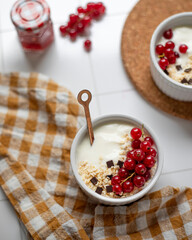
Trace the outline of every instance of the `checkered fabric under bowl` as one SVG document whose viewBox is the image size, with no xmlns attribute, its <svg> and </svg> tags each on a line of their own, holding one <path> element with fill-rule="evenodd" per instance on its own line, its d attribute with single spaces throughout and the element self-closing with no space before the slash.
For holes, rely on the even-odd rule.
<svg viewBox="0 0 192 240">
<path fill-rule="evenodd" d="M 0 184 L 15 209 L 18 216 L 34 240 L 44 239 L 50 240 L 71 239 L 129 239 L 133 240 L 148 239 L 166 239 L 170 240 L 179 239 L 192 239 L 192 192 L 191 188 L 176 189 L 168 187 L 147 195 L 140 200 L 127 206 L 109 207 L 95 204 L 82 193 L 73 176 L 70 166 L 70 149 L 73 139 L 79 128 L 84 122 L 84 115 L 76 100 L 68 90 L 59 86 L 47 77 L 34 73 L 29 74 L 20 73 L 0 74 L 0 169 Z"/>
</svg>

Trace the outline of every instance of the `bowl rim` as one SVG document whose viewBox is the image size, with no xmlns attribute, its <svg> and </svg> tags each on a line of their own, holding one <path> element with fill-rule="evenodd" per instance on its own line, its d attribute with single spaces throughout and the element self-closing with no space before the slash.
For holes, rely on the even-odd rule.
<svg viewBox="0 0 192 240">
<path fill-rule="evenodd" d="M 78 172 L 78 168 L 76 166 L 76 158 L 75 160 L 76 149 L 78 145 L 79 141 L 80 138 L 86 133 L 87 129 L 87 125 L 82 126 L 81 128 L 76 135 L 73 141 L 70 154 L 71 164 L 72 170 L 76 179 L 76 180 L 81 188 L 90 196 L 98 201 L 106 204 L 110 203 L 110 205 L 121 205 L 133 202 L 144 196 L 155 184 L 159 177 L 161 173 L 163 165 L 163 153 L 158 139 L 151 128 L 147 125 L 139 120 L 131 116 L 122 114 L 108 114 L 106 115 L 102 115 L 96 118 L 92 121 L 94 127 L 102 123 L 109 121 L 119 121 L 117 120 L 128 122 L 132 121 L 133 122 L 138 126 L 144 124 L 144 129 L 151 135 L 154 140 L 155 143 L 158 150 L 158 163 L 155 175 L 153 177 L 147 186 L 143 189 L 137 193 L 131 196 L 123 198 L 111 198 L 100 195 L 96 193 L 87 186 L 82 179 Z"/>
<path fill-rule="evenodd" d="M 192 90 L 192 86 L 188 85 L 185 85 L 177 82 L 167 75 L 165 73 L 160 67 L 157 61 L 155 51 L 155 41 L 156 43 L 158 33 L 171 21 L 172 21 L 175 19 L 180 18 L 185 16 L 187 17 L 191 16 L 192 18 L 192 12 L 185 12 L 181 13 L 175 14 L 165 19 L 158 25 L 153 33 L 150 43 L 150 52 L 151 60 L 152 60 L 154 65 L 156 69 L 165 79 L 178 87 L 188 90 L 188 89 Z"/>
</svg>

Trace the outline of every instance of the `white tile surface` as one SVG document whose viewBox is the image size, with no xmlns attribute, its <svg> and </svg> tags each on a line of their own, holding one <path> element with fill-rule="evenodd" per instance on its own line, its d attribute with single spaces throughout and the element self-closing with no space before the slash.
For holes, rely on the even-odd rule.
<svg viewBox="0 0 192 240">
<path fill-rule="evenodd" d="M 0 222 L 0 239 L 5 240 L 20 240 L 20 227 L 17 218 L 13 209 L 8 201 L 0 201 Z"/>
<path fill-rule="evenodd" d="M 164 165 L 163 172 L 169 172 L 179 170 L 192 168 L 191 158 L 192 154 L 191 141 L 192 143 L 192 133 L 191 122 L 173 117 L 162 112 L 156 109 L 149 104 L 144 100 L 140 96 L 135 90 L 131 90 L 133 91 L 128 91 L 112 94 L 103 95 L 99 96 L 99 103 L 101 111 L 101 114 L 114 113 L 120 113 L 134 116 L 138 118 L 151 127 L 159 138 L 163 148 L 164 154 Z"/>
<path fill-rule="evenodd" d="M 76 94 L 82 89 L 86 88 L 95 93 L 92 75 L 90 67 L 89 57 L 88 53 L 84 51 L 83 46 L 83 39 L 79 39 L 75 42 L 71 42 L 68 38 L 64 38 L 60 36 L 58 29 L 60 25 L 56 25 L 54 29 L 55 29 L 55 41 L 49 49 L 44 54 L 40 56 L 34 55 L 27 55 L 23 52 L 15 31 L 8 32 L 2 33 L 2 40 L 4 60 L 4 71 L 35 71 L 40 72 L 49 76 L 62 85 L 72 90 Z"/>
<path fill-rule="evenodd" d="M 163 187 L 169 186 L 178 187 L 184 187 L 182 186 L 192 187 L 192 183 L 191 178 L 192 174 L 192 170 L 187 170 L 185 171 L 177 172 L 166 174 L 162 174 L 157 182 L 151 191 L 151 192 L 154 191 L 161 189 Z"/>
<path fill-rule="evenodd" d="M 93 27 L 91 30 L 92 33 L 91 38 L 94 41 L 92 43 L 93 47 L 90 55 L 92 64 L 92 67 L 96 84 L 96 90 L 98 94 L 131 89 L 133 87 L 124 70 L 122 63 L 120 49 L 121 37 L 120 39 L 122 28 L 123 28 L 123 24 L 127 16 L 123 14 L 124 15 L 110 17 L 111 16 L 103 18 L 102 22 L 94 23 Z"/>
</svg>

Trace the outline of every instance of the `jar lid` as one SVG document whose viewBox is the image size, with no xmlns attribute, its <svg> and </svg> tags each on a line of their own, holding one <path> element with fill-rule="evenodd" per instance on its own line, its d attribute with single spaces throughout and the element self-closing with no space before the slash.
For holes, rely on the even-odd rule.
<svg viewBox="0 0 192 240">
<path fill-rule="evenodd" d="M 42 27 L 50 18 L 50 9 L 47 3 L 43 0 L 20 0 L 16 1 L 12 8 L 11 13 L 11 18 L 14 25 L 18 28 L 22 30 L 34 30 Z"/>
</svg>

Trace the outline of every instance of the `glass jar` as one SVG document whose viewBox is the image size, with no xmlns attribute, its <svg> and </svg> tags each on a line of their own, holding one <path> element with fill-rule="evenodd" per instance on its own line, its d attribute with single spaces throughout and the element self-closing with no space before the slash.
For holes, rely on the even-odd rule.
<svg viewBox="0 0 192 240">
<path fill-rule="evenodd" d="M 13 6 L 11 12 L 11 19 L 16 28 L 21 44 L 24 50 L 28 52 L 37 52 L 45 50 L 53 41 L 54 39 L 53 25 L 50 16 L 50 9 L 47 3 L 43 0 L 18 0 Z"/>
</svg>

